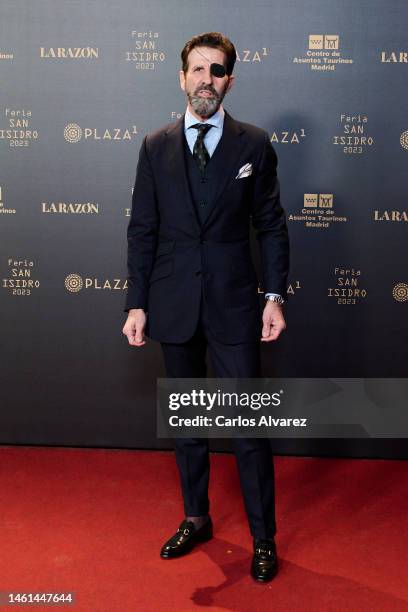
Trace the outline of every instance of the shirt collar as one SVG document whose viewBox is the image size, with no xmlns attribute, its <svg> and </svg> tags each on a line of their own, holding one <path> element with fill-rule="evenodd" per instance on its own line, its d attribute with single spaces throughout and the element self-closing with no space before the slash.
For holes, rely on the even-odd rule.
<svg viewBox="0 0 408 612">
<path fill-rule="evenodd" d="M 222 130 L 224 121 L 225 112 L 221 104 L 216 113 L 202 123 L 209 123 L 214 126 Z M 184 122 L 184 126 L 185 132 L 193 125 L 199 123 L 196 117 L 195 118 L 187 107 L 185 114 Z"/>
</svg>

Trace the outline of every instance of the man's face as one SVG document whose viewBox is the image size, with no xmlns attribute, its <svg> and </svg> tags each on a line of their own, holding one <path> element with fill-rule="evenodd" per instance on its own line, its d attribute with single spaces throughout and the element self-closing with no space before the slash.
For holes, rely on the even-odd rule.
<svg viewBox="0 0 408 612">
<path fill-rule="evenodd" d="M 217 63 L 226 66 L 225 59 L 226 61 L 225 53 L 218 49 L 203 46 L 193 48 L 188 55 L 188 69 L 185 75 L 180 69 L 180 85 L 183 91 L 185 91 L 189 101 L 190 110 L 197 116 L 203 119 L 210 117 L 218 110 L 225 95 L 233 85 L 234 80 L 234 76 L 217 77 L 211 74 L 209 66 L 213 63 Z"/>
</svg>

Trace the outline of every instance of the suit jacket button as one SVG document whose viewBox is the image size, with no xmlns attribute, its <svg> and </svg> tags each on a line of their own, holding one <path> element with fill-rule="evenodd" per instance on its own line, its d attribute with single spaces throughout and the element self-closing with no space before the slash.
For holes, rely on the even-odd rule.
<svg viewBox="0 0 408 612">
<path fill-rule="evenodd" d="M 199 270 L 195 272 L 195 276 L 201 276 L 202 273 L 201 270 Z"/>
<path fill-rule="evenodd" d="M 206 202 L 205 201 L 201 201 L 200 204 L 201 208 L 202 207 L 206 206 Z"/>
</svg>

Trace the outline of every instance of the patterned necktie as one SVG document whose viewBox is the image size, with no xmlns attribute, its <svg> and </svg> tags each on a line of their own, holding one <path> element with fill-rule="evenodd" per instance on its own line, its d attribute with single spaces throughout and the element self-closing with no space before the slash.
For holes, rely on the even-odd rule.
<svg viewBox="0 0 408 612">
<path fill-rule="evenodd" d="M 198 123 L 191 126 L 193 128 L 197 129 L 198 133 L 194 146 L 193 151 L 193 156 L 195 159 L 201 172 L 203 172 L 210 158 L 209 154 L 205 146 L 204 141 L 205 134 L 213 127 L 211 124 Z"/>
</svg>

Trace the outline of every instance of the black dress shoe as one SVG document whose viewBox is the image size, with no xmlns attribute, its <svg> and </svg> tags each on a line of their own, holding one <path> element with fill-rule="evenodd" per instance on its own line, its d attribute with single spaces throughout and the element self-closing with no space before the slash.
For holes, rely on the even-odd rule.
<svg viewBox="0 0 408 612">
<path fill-rule="evenodd" d="M 165 543 L 160 552 L 160 556 L 165 559 L 177 557 L 185 554 L 191 551 L 197 543 L 204 542 L 212 538 L 213 536 L 213 526 L 211 518 L 210 516 L 208 520 L 202 527 L 197 529 L 192 521 L 183 520 L 180 525 L 176 533 Z"/>
<path fill-rule="evenodd" d="M 260 582 L 268 582 L 274 578 L 278 571 L 278 564 L 275 541 L 274 540 L 260 539 L 254 538 L 254 554 L 251 567 L 251 574 L 254 579 Z"/>
</svg>

